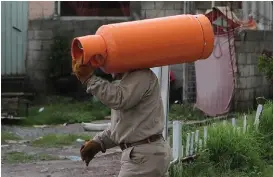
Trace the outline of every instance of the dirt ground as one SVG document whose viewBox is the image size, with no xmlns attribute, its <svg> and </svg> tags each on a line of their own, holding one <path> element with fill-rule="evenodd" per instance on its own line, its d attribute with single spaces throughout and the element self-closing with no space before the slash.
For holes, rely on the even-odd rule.
<svg viewBox="0 0 273 177">
<path fill-rule="evenodd" d="M 1 149 L 2 165 L 1 163 L 2 173 L 2 177 L 74 177 L 113 177 L 118 175 L 120 166 L 120 161 L 121 151 L 119 148 L 109 149 L 105 154 L 100 153 L 91 161 L 88 167 L 79 159 L 79 151 L 80 143 L 76 143 L 73 145 L 64 147 L 56 148 L 39 148 L 30 146 L 28 143 L 17 144 L 19 143 L 2 145 Z M 32 140 L 41 136 L 51 133 L 75 133 L 73 134 L 81 133 L 93 135 L 96 133 L 92 132 L 84 132 L 80 124 L 74 124 L 74 125 L 40 128 L 24 127 L 20 127 L 2 126 L 2 131 L 9 131 L 14 133 L 18 135 L 25 140 Z M 35 154 L 42 153 L 57 157 L 60 157 L 60 160 L 46 161 L 41 161 L 29 163 L 20 163 L 12 164 L 3 162 L 3 157 L 6 153 L 15 151 L 22 152 L 29 154 Z M 68 156 L 71 159 L 67 159 Z"/>
</svg>

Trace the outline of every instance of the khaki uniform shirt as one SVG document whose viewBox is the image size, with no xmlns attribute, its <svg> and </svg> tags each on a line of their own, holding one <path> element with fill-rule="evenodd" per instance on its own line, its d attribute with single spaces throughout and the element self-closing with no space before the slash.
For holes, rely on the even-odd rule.
<svg viewBox="0 0 273 177">
<path fill-rule="evenodd" d="M 87 81 L 87 92 L 92 94 L 97 97 L 100 101 L 111 109 L 111 126 L 102 132 L 96 135 L 93 139 L 101 144 L 104 152 L 105 150 L 116 146 L 122 143 L 131 143 L 142 140 L 152 135 L 162 133 L 164 125 L 164 118 L 163 105 L 161 97 L 160 87 L 156 75 L 149 69 L 143 69 L 125 73 L 119 83 L 111 83 L 94 75 Z"/>
</svg>

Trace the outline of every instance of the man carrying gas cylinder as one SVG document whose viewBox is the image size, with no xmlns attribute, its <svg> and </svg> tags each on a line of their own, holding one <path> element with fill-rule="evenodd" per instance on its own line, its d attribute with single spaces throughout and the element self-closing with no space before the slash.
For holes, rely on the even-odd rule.
<svg viewBox="0 0 273 177">
<path fill-rule="evenodd" d="M 169 145 L 162 135 L 164 124 L 164 114 L 159 83 L 155 74 L 149 69 L 135 70 L 121 74 L 111 74 L 114 78 L 121 81 L 118 83 L 110 82 L 99 77 L 94 74 L 94 68 L 89 64 L 84 65 L 78 63 L 74 60 L 72 64 L 73 71 L 82 84 L 87 85 L 87 92 L 95 96 L 104 104 L 111 109 L 111 126 L 102 132 L 97 134 L 93 139 L 86 142 L 80 149 L 81 157 L 87 166 L 94 157 L 100 151 L 104 153 L 108 149 L 118 146 L 122 149 L 121 167 L 118 177 L 162 177 L 167 176 L 171 157 L 171 150 Z"/>
</svg>

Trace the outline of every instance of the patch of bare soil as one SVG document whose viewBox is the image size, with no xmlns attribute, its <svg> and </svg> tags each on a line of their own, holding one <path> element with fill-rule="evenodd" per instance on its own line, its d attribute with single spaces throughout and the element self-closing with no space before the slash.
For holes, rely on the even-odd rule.
<svg viewBox="0 0 273 177">
<path fill-rule="evenodd" d="M 80 161 L 63 160 L 53 161 L 41 162 L 22 164 L 13 164 L 15 165 L 7 164 L 2 164 L 2 177 L 110 177 L 117 176 L 119 172 L 120 166 L 120 153 L 114 153 L 103 156 L 99 156 L 94 158 L 87 168 L 84 163 Z"/>
<path fill-rule="evenodd" d="M 21 163 L 11 164 L 4 160 L 2 160 L 1 168 L 2 172 L 2 177 L 113 177 L 118 175 L 120 168 L 120 162 L 121 150 L 118 148 L 110 149 L 105 153 L 99 153 L 90 163 L 88 167 L 79 159 L 79 150 L 80 144 L 76 142 L 74 145 L 57 148 L 44 148 L 32 147 L 29 143 L 19 144 L 20 143 L 2 145 L 1 150 L 2 150 L 1 154 L 2 158 L 10 152 L 22 152 L 28 154 L 45 154 L 60 158 L 60 160 L 48 161 L 41 161 L 29 163 Z M 69 125 L 71 126 L 59 128 L 61 127 L 40 128 L 12 127 L 5 126 L 4 129 L 19 135 L 24 139 L 32 140 L 38 137 L 51 133 L 83 133 L 84 131 L 82 129 L 79 125 Z M 85 132 L 86 133 L 90 134 L 92 132 Z"/>
</svg>

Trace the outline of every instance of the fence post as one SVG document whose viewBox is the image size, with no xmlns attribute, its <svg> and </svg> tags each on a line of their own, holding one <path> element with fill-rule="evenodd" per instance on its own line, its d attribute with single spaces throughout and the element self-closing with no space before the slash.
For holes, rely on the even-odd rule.
<svg viewBox="0 0 273 177">
<path fill-rule="evenodd" d="M 247 117 L 248 116 L 244 115 L 243 124 L 243 133 L 246 133 L 247 125 Z"/>
<path fill-rule="evenodd" d="M 205 126 L 204 129 L 204 143 L 203 143 L 205 148 L 206 148 L 208 135 L 207 134 L 207 126 Z"/>
<path fill-rule="evenodd" d="M 234 118 L 232 118 L 232 126 L 235 127 L 236 127 L 236 119 Z"/>
<path fill-rule="evenodd" d="M 193 132 L 191 132 L 190 145 L 190 156 L 194 154 L 194 137 L 195 133 Z"/>
<path fill-rule="evenodd" d="M 199 130 L 196 130 L 195 135 L 195 148 L 194 152 L 197 153 L 198 149 L 199 141 Z"/>
<path fill-rule="evenodd" d="M 190 142 L 190 133 L 187 133 L 186 145 L 186 149 L 185 156 L 188 157 L 189 156 Z"/>
<path fill-rule="evenodd" d="M 176 159 L 180 159 L 182 155 L 182 123 L 179 121 L 173 121 L 173 158 Z"/>
<path fill-rule="evenodd" d="M 260 116 L 261 114 L 263 109 L 263 105 L 261 104 L 259 104 L 257 108 L 255 119 L 254 124 L 256 128 L 256 130 L 258 130 L 259 124 L 260 120 L 259 122 Z"/>
</svg>

